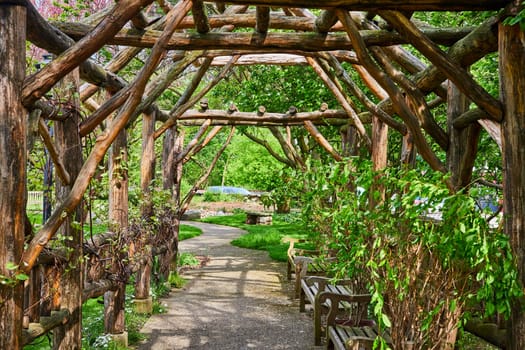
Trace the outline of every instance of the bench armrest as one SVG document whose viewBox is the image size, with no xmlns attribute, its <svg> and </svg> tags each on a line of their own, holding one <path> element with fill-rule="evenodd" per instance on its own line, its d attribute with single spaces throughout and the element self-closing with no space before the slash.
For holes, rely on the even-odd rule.
<svg viewBox="0 0 525 350">
<path fill-rule="evenodd" d="M 363 294 L 347 295 L 334 293 L 325 291 L 318 293 L 315 301 L 316 305 L 327 304 L 326 302 L 329 298 L 330 302 L 328 304 L 330 305 L 326 321 L 328 326 L 334 326 L 336 318 L 339 312 L 339 303 L 344 302 L 354 304 L 366 311 L 371 300 L 371 294 Z"/>
</svg>

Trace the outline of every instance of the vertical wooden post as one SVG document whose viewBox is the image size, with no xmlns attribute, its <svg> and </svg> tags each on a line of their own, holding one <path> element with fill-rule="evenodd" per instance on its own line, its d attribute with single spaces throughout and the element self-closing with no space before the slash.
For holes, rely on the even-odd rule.
<svg viewBox="0 0 525 350">
<path fill-rule="evenodd" d="M 525 154 L 523 146 L 525 142 L 525 82 L 525 32 L 521 31 L 519 25 L 512 26 L 500 24 L 498 33 L 499 37 L 499 44 L 500 94 L 504 108 L 504 118 L 502 123 L 503 173 L 504 197 L 505 233 L 509 236 L 511 245 L 518 269 L 518 276 L 520 284 L 525 286 Z M 525 349 L 525 301 L 521 298 L 513 301 L 507 343 L 507 350 Z"/>
<path fill-rule="evenodd" d="M 180 214 L 181 200 L 180 196 L 181 192 L 181 183 L 183 167 L 183 162 L 182 160 L 174 164 L 173 182 L 172 195 L 173 203 L 176 203 L 177 207 L 177 214 L 173 218 L 171 233 L 172 235 L 169 239 L 169 248 L 166 253 L 161 256 L 160 261 L 160 270 L 159 272 L 162 277 L 166 279 L 169 277 L 170 271 L 176 270 L 176 259 L 178 251 L 178 238 L 180 222 Z M 184 146 L 184 140 L 185 136 L 184 132 L 177 131 L 172 151 L 175 159 L 182 153 Z"/>
<path fill-rule="evenodd" d="M 176 126 L 173 126 L 167 130 L 164 134 L 163 146 L 162 155 L 162 172 L 163 190 L 170 190 L 173 188 L 174 180 L 174 174 L 175 170 L 174 163 L 175 156 L 173 153 L 173 149 L 177 133 Z"/>
<path fill-rule="evenodd" d="M 61 278 L 61 308 L 67 308 L 71 315 L 67 323 L 56 328 L 53 333 L 53 349 L 81 349 L 82 331 L 82 302 L 83 280 L 83 231 L 77 224 L 81 223 L 83 210 L 81 201 L 75 210 L 71 212 L 61 227 L 61 233 L 66 239 L 63 243 L 66 249 L 67 264 Z M 66 184 L 57 176 L 56 183 L 56 192 L 59 203 L 70 194 L 71 188 L 79 173 L 83 163 L 81 138 L 78 131 L 78 127 L 80 123 L 80 102 L 77 97 L 79 81 L 79 71 L 75 69 L 63 79 L 59 86 L 63 96 L 67 97 L 69 104 L 73 107 L 65 121 L 55 122 L 55 140 L 57 149 L 62 156 L 63 163 L 70 179 L 70 183 Z"/>
<path fill-rule="evenodd" d="M 0 349 L 20 349 L 23 311 L 23 283 L 15 278 L 12 268 L 8 268 L 10 264 L 15 265 L 21 261 L 24 241 L 24 227 L 26 204 L 26 123 L 27 113 L 21 103 L 21 92 L 25 74 L 26 7 L 10 3 L 0 3 L 0 89 L 1 93 L 0 102 L 0 182 L 0 264 L 0 274 L 13 280 L 10 284 L 0 284 Z"/>
<path fill-rule="evenodd" d="M 482 127 L 477 123 L 473 123 L 460 131 L 452 126 L 455 119 L 468 110 L 469 101 L 465 95 L 461 93 L 457 87 L 453 83 L 449 81 L 448 85 L 447 110 L 447 117 L 448 131 L 450 140 L 447 155 L 447 167 L 452 176 L 451 181 L 456 190 L 463 188 L 469 185 L 471 181 L 473 165 L 476 157 L 479 135 Z"/>
<path fill-rule="evenodd" d="M 142 221 L 149 224 L 153 215 L 152 182 L 154 178 L 155 170 L 155 155 L 154 142 L 155 120 L 155 113 L 150 114 L 143 114 L 142 137 L 141 177 L 141 188 L 143 196 L 141 210 Z M 148 253 L 149 255 L 144 265 L 139 268 L 136 274 L 135 293 L 135 310 L 140 313 L 151 313 L 153 305 L 150 295 L 150 287 L 152 264 L 151 250 L 145 249 L 142 253 Z M 147 240 L 153 242 L 155 240 Z"/>
<path fill-rule="evenodd" d="M 372 158 L 374 171 L 381 171 L 387 167 L 388 153 L 388 126 L 376 117 L 373 117 L 372 122 Z M 373 208 L 375 205 L 384 201 L 385 194 L 384 188 L 376 183 L 374 186 L 375 190 L 371 191 L 370 204 Z M 379 192 L 380 194 L 380 198 L 375 198 L 373 194 Z"/>
<path fill-rule="evenodd" d="M 128 174 L 126 169 L 127 157 L 127 133 L 124 128 L 118 135 L 112 144 L 110 152 L 109 169 L 110 186 L 109 193 L 109 218 L 110 224 L 116 232 L 123 234 L 127 234 L 128 222 Z M 123 276 L 122 271 L 119 266 L 115 266 L 115 272 L 122 278 L 116 291 L 109 291 L 104 294 L 105 315 L 105 332 L 112 335 L 114 340 L 118 343 L 127 346 L 127 334 L 125 331 L 125 296 L 126 276 Z M 122 252 L 117 252 L 117 256 L 114 257 L 114 264 L 117 265 L 124 257 Z"/>
</svg>

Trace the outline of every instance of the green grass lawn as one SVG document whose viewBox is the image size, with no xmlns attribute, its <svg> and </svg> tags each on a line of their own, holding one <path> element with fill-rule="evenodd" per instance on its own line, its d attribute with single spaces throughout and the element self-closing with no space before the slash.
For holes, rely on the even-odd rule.
<svg viewBox="0 0 525 350">
<path fill-rule="evenodd" d="M 304 239 L 308 239 L 308 234 L 300 221 L 292 215 L 288 214 L 284 215 L 274 214 L 272 225 L 251 225 L 245 224 L 246 217 L 246 213 L 238 213 L 233 215 L 208 217 L 200 221 L 216 224 L 237 227 L 246 230 L 248 233 L 231 242 L 238 247 L 268 251 L 271 258 L 278 261 L 286 261 L 289 242 L 285 238 Z M 298 247 L 306 249 L 314 249 L 313 244 L 297 244 Z"/>
</svg>

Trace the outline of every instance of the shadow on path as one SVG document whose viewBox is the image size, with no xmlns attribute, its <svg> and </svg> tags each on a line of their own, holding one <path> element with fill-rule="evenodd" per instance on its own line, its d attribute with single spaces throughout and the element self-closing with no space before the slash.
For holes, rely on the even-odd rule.
<svg viewBox="0 0 525 350">
<path fill-rule="evenodd" d="M 167 313 L 152 316 L 141 331 L 150 339 L 137 347 L 142 350 L 153 349 L 230 349 L 234 350 L 251 349 L 313 349 L 312 320 L 309 315 L 299 313 L 297 301 L 290 300 L 292 283 L 286 280 L 286 264 L 270 260 L 267 252 L 244 249 L 232 246 L 229 242 L 246 232 L 236 228 L 193 222 L 184 222 L 203 229 L 203 235 L 178 243 L 180 251 L 209 256 L 211 261 L 203 268 L 185 272 L 183 276 L 190 281 L 182 290 L 173 290 L 169 297 L 161 301 L 167 306 Z"/>
</svg>

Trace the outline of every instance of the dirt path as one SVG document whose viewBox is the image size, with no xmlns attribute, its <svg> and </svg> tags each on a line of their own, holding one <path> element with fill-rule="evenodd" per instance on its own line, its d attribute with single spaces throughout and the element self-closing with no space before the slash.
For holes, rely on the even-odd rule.
<svg viewBox="0 0 525 350">
<path fill-rule="evenodd" d="M 201 236 L 180 242 L 180 251 L 209 256 L 211 261 L 203 268 L 186 272 L 183 276 L 190 281 L 183 290 L 173 291 L 168 298 L 163 300 L 168 310 L 167 314 L 153 315 L 141 331 L 149 336 L 149 340 L 137 348 L 142 350 L 151 349 L 230 349 L 234 350 L 251 349 L 313 349 L 312 322 L 310 315 L 298 313 L 298 302 L 290 299 L 292 283 L 286 280 L 285 264 L 272 261 L 266 252 L 238 248 L 231 245 L 231 240 L 243 234 L 242 230 L 234 228 L 208 224 L 191 222 L 187 223 L 201 228 L 204 232 Z"/>
</svg>

